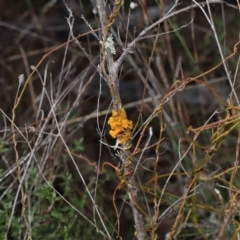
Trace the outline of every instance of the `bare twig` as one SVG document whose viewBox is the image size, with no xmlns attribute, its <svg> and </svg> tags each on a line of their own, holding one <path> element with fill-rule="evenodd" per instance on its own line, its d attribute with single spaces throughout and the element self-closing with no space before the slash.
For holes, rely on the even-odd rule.
<svg viewBox="0 0 240 240">
<path fill-rule="evenodd" d="M 121 100 L 119 92 L 119 83 L 118 74 L 121 64 L 115 64 L 113 57 L 113 52 L 108 49 L 105 49 L 106 43 L 108 36 L 108 31 L 110 27 L 114 22 L 114 18 L 119 10 L 123 2 L 122 0 L 118 1 L 115 1 L 115 6 L 113 11 L 109 18 L 107 18 L 107 14 L 106 9 L 104 5 L 104 0 L 96 0 L 96 4 L 98 11 L 99 16 L 102 29 L 102 34 L 103 38 L 101 54 L 102 52 L 103 58 L 101 64 L 101 68 L 103 75 L 107 78 L 107 82 L 109 86 L 111 92 L 113 103 L 113 109 L 117 110 L 122 108 L 121 104 Z M 129 177 L 127 187 L 129 199 L 130 201 L 133 213 L 137 238 L 140 240 L 148 240 L 148 235 L 146 229 L 146 225 L 143 216 L 137 208 L 137 203 L 136 202 L 138 198 L 138 189 L 134 187 L 135 185 L 135 180 L 134 176 Z M 123 170 L 124 174 L 132 171 L 132 163 L 128 161 L 131 154 L 130 150 L 125 150 L 119 155 L 123 163 Z M 129 143 L 124 143 L 123 148 L 129 149 Z M 107 70 L 105 70 L 105 64 L 104 66 L 105 58 L 107 63 Z M 108 70 L 108 74 L 106 73 Z"/>
</svg>

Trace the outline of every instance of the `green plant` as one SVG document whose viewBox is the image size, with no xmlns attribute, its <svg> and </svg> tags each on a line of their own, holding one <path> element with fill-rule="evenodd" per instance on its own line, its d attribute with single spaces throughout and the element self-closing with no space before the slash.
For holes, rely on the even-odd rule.
<svg viewBox="0 0 240 240">
<path fill-rule="evenodd" d="M 200 2 L 194 0 L 190 2 L 168 1 L 140 1 L 136 4 L 121 0 L 111 1 L 96 0 L 84 3 L 50 1 L 46 3 L 26 1 L 25 12 L 19 18 L 19 23 L 14 24 L 5 11 L 3 19 L 8 19 L 10 23 L 0 22 L 3 40 L 8 35 L 7 28 L 12 34 L 4 43 L 9 45 L 9 39 L 14 39 L 17 50 L 12 45 L 1 48 L 1 83 L 4 89 L 0 97 L 4 103 L 0 108 L 2 115 L 0 145 L 1 160 L 0 167 L 0 239 L 63 239 L 70 240 L 107 239 L 136 239 L 140 240 L 171 239 L 238 239 L 240 231 L 239 216 L 239 150 L 240 138 L 239 131 L 238 66 L 238 50 L 240 43 L 238 35 L 239 8 L 219 0 Z M 8 75 L 15 74 L 14 70 L 26 71 L 26 79 L 23 74 L 12 78 Z M 21 35 L 14 35 L 14 30 L 21 31 Z M 233 23 L 230 18 L 234 15 L 237 20 Z M 43 54 L 41 60 L 33 55 Z M 35 24 L 29 25 L 29 16 Z M 36 66 L 27 67 L 37 62 Z M 64 23 L 67 29 L 64 33 Z"/>
</svg>

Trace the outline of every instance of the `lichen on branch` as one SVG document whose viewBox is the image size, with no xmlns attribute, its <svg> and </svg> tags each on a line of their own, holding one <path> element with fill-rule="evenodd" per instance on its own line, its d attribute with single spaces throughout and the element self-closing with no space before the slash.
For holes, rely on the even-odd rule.
<svg viewBox="0 0 240 240">
<path fill-rule="evenodd" d="M 118 142 L 122 144 L 126 144 L 130 139 L 133 126 L 133 125 L 132 121 L 127 119 L 127 116 L 124 108 L 121 108 L 117 110 L 112 110 L 112 116 L 109 118 L 108 123 L 110 125 L 111 129 L 109 132 L 109 133 L 113 138 L 117 138 Z"/>
</svg>

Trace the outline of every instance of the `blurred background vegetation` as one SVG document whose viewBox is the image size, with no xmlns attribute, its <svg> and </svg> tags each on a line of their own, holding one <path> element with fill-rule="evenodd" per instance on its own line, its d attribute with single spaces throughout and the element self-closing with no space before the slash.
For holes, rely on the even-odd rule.
<svg viewBox="0 0 240 240">
<path fill-rule="evenodd" d="M 12 110 L 15 102 L 23 86 L 19 84 L 19 77 L 22 73 L 27 78 L 43 56 L 69 40 L 69 26 L 66 19 L 69 14 L 63 1 L 57 0 L 20 1 L 8 0 L 0 0 L 0 107 L 1 111 L 0 164 L 0 239 L 63 239 L 69 240 L 106 239 L 101 232 L 105 232 L 102 221 L 113 239 L 116 237 L 116 214 L 113 204 L 113 195 L 119 181 L 113 168 L 106 166 L 102 174 L 97 176 L 94 161 L 99 167 L 106 161 L 118 166 L 118 160 L 113 150 L 100 143 L 100 139 L 113 146 L 116 142 L 108 135 L 109 127 L 105 126 L 111 102 L 111 98 L 107 84 L 101 80 L 96 68 L 99 63 L 100 47 L 98 40 L 90 33 L 80 38 L 81 45 L 90 56 L 91 62 L 80 47 L 73 42 L 58 49 L 46 57 L 29 82 L 16 110 L 14 133 L 11 128 Z M 120 94 L 129 118 L 135 123 L 140 115 L 140 125 L 150 116 L 155 107 L 154 100 L 158 100 L 167 94 L 172 84 L 178 79 L 184 79 L 198 75 L 212 68 L 222 61 L 213 32 L 201 9 L 196 8 L 174 16 L 148 33 L 146 38 L 137 43 L 133 52 L 124 62 L 120 76 Z M 230 190 L 239 191 L 240 181 L 239 171 L 234 172 L 230 169 L 238 162 L 239 126 L 235 125 L 204 170 L 197 191 L 197 198 L 185 204 L 185 214 L 190 216 L 175 239 L 216 239 L 228 215 L 229 219 L 222 239 L 232 239 L 239 230 L 239 216 L 238 195 L 233 199 Z M 210 86 L 195 82 L 191 83 L 182 90 L 176 93 L 164 107 L 165 113 L 163 120 L 166 125 L 159 151 L 158 173 L 159 177 L 157 192 L 161 192 L 171 171 L 179 160 L 179 152 L 185 153 L 194 136 L 186 134 L 189 127 L 201 127 L 211 116 L 210 122 L 215 122 L 225 117 L 225 108 L 219 98 L 226 102 L 231 91 L 223 65 L 219 67 L 201 79 Z M 174 1 L 139 0 L 137 9 L 131 10 L 130 21 L 128 19 L 130 1 L 126 1 L 114 24 L 114 30 L 125 45 L 129 42 L 147 26 L 158 19 L 173 6 Z M 211 4 L 211 11 L 222 52 L 225 57 L 233 53 L 233 45 L 239 41 L 240 16 L 236 1 L 228 1 L 228 4 Z M 100 27 L 97 14 L 93 13 L 92 1 L 70 0 L 65 2 L 73 12 L 74 19 L 73 30 L 75 36 L 90 31 L 87 21 L 94 29 Z M 148 148 L 141 157 L 143 163 L 138 172 L 139 183 L 142 187 L 141 205 L 149 214 L 153 211 L 154 203 L 149 189 L 153 188 L 152 178 L 153 162 L 156 157 L 155 148 Z M 179 172 L 171 177 L 166 187 L 161 207 L 162 213 L 183 195 L 189 180 L 180 167 Z M 123 239 L 134 239 L 134 225 L 131 209 L 127 202 L 124 188 L 116 192 L 115 201 L 121 215 L 120 219 L 121 225 L 120 233 Z M 204 155 L 214 133 L 213 128 L 208 131 L 202 131 L 197 141 L 182 162 L 187 172 L 191 172 L 194 159 L 200 160 Z M 177 215 L 177 211 L 170 211 L 162 218 L 157 230 L 158 238 L 163 240 L 170 229 Z M 227 60 L 229 72 L 236 80 L 234 86 L 237 96 L 239 91 L 238 54 Z M 153 134 L 150 145 L 158 141 L 161 121 L 156 117 L 151 123 Z M 101 214 L 101 218 L 97 215 L 86 189 L 90 191 Z M 179 3 L 173 11 L 189 6 L 194 3 L 187 0 Z M 120 56 L 122 49 L 116 41 L 116 58 Z M 20 173 L 25 197 L 22 197 L 18 173 Z M 234 202 L 236 207 L 229 215 L 226 210 Z M 143 148 L 149 138 L 145 135 L 139 147 Z M 16 137 L 18 158 L 14 149 L 13 133 Z M 159 36 L 157 40 L 153 36 L 160 32 L 170 32 Z M 140 134 L 137 134 L 132 143 L 136 144 Z M 153 56 L 149 64 L 149 58 L 154 48 Z M 216 109 L 220 110 L 211 118 Z M 31 233 L 31 238 L 28 238 L 27 231 Z M 221 173 L 220 177 L 210 178 Z M 231 105 L 237 107 L 237 101 Z M 190 206 L 194 202 L 195 210 Z"/>
</svg>

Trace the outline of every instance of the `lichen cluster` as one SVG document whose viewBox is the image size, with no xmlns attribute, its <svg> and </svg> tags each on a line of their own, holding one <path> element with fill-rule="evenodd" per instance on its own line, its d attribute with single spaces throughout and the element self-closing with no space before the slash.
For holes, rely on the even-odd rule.
<svg viewBox="0 0 240 240">
<path fill-rule="evenodd" d="M 108 123 L 110 125 L 111 129 L 109 132 L 109 133 L 113 138 L 117 138 L 118 142 L 122 144 L 126 144 L 130 139 L 131 133 L 133 126 L 133 124 L 131 120 L 128 120 L 126 114 L 125 109 L 122 108 L 118 110 L 112 110 L 112 116 L 109 118 Z"/>
</svg>

